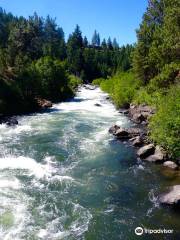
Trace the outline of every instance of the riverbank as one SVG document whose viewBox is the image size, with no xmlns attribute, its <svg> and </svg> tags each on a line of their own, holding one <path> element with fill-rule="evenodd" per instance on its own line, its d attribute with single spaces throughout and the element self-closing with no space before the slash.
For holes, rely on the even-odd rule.
<svg viewBox="0 0 180 240">
<path fill-rule="evenodd" d="M 164 149 L 156 144 L 152 140 L 149 136 L 149 132 L 148 128 L 149 120 L 156 112 L 155 108 L 153 108 L 145 104 L 139 105 L 131 104 L 126 106 L 126 108 L 118 110 L 120 113 L 126 115 L 132 122 L 136 124 L 134 128 L 123 128 L 117 125 L 113 125 L 108 131 L 115 136 L 119 140 L 123 142 L 127 142 L 136 149 L 137 159 L 143 161 L 147 163 L 152 163 L 161 164 L 163 169 L 164 168 L 168 169 L 173 172 L 175 171 L 180 173 L 180 164 L 179 159 L 173 159 L 169 153 Z M 176 185 L 170 187 L 168 192 L 159 195 L 159 199 L 160 203 L 173 206 L 174 207 L 180 207 L 180 185 Z"/>
</svg>

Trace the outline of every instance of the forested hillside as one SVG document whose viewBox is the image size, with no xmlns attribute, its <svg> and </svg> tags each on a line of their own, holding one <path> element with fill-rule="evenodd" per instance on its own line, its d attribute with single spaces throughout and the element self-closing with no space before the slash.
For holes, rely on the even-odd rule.
<svg viewBox="0 0 180 240">
<path fill-rule="evenodd" d="M 33 111 L 38 108 L 37 99 L 43 98 L 54 101 L 61 101 L 73 95 L 73 91 L 76 86 L 83 81 L 88 82 L 95 78 L 102 77 L 106 78 L 116 72 L 117 68 L 119 69 L 126 70 L 130 68 L 130 56 L 133 49 L 131 45 L 124 46 L 120 48 L 115 38 L 112 42 L 111 37 L 106 41 L 104 38 L 101 42 L 99 33 L 95 31 L 92 37 L 92 43 L 88 42 L 87 38 L 82 35 L 79 25 L 77 25 L 73 33 L 69 37 L 67 41 L 65 41 L 64 33 L 62 28 L 56 25 L 56 21 L 49 16 L 45 19 L 35 14 L 27 19 L 23 17 L 14 17 L 11 13 L 7 13 L 2 9 L 0 9 L 0 114 L 9 114 Z"/>
<path fill-rule="evenodd" d="M 164 147 L 176 157 L 180 156 L 180 81 L 180 1 L 176 0 L 150 0 L 148 4 L 147 11 L 144 13 L 142 21 L 138 30 L 137 31 L 137 42 L 132 57 L 132 69 L 124 73 L 119 72 L 107 80 L 97 79 L 93 82 L 100 84 L 101 88 L 111 94 L 112 98 L 118 107 L 122 107 L 132 102 L 136 104 L 140 104 L 144 103 L 152 106 L 156 108 L 156 113 L 150 120 L 149 128 L 150 132 L 150 136 L 155 142 Z"/>
</svg>

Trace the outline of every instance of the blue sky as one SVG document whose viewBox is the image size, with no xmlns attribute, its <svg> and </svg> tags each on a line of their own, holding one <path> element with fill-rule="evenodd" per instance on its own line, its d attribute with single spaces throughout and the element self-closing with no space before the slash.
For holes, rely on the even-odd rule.
<svg viewBox="0 0 180 240">
<path fill-rule="evenodd" d="M 62 26 L 65 33 L 66 38 L 74 29 L 76 24 L 79 24 L 83 34 L 87 36 L 90 41 L 93 33 L 95 29 L 100 33 L 101 39 L 110 37 L 113 39 L 115 36 L 120 44 L 134 43 L 136 40 L 136 36 L 135 29 L 137 29 L 141 21 L 143 13 L 146 9 L 147 5 L 147 0 L 0 0 L 0 6 L 6 10 L 11 12 L 15 15 L 19 16 L 20 15 L 27 17 L 32 14 L 36 11 L 40 15 L 44 17 L 48 15 L 48 14 L 52 17 L 56 17 L 58 25 Z"/>
</svg>

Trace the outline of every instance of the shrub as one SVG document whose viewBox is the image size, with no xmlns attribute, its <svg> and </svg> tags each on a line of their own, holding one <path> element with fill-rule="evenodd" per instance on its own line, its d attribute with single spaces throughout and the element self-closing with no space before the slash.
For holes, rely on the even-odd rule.
<svg viewBox="0 0 180 240">
<path fill-rule="evenodd" d="M 174 157 L 176 157 L 180 156 L 180 103 L 180 86 L 178 85 L 171 87 L 171 88 L 166 96 L 162 97 L 158 107 L 157 112 L 150 120 L 149 129 L 150 127 L 151 138 L 158 144 L 164 147 L 170 152 L 171 152 Z"/>
<path fill-rule="evenodd" d="M 72 90 L 76 89 L 77 86 L 81 84 L 82 84 L 82 79 L 81 79 L 78 77 L 72 74 L 68 76 L 69 78 L 69 85 L 71 89 L 72 87 Z"/>
<path fill-rule="evenodd" d="M 104 78 L 96 78 L 98 79 L 94 79 L 92 82 L 93 85 L 97 85 L 100 86 L 101 82 L 105 80 Z"/>
<path fill-rule="evenodd" d="M 122 72 L 117 74 L 113 77 L 106 80 L 101 81 L 100 87 L 105 91 L 109 93 L 117 107 L 121 107 L 126 104 L 131 102 L 134 96 L 135 92 L 139 86 L 139 82 L 135 79 L 133 72 L 129 71 L 130 72 Z"/>
<path fill-rule="evenodd" d="M 41 90 L 40 95 L 45 98 L 55 101 L 59 101 L 64 99 L 72 95 L 72 90 L 70 89 L 68 84 L 69 82 L 68 76 L 65 69 L 64 63 L 58 60 L 54 60 L 53 58 L 49 57 L 42 57 L 34 63 L 34 70 L 38 75 L 41 85 Z"/>
</svg>

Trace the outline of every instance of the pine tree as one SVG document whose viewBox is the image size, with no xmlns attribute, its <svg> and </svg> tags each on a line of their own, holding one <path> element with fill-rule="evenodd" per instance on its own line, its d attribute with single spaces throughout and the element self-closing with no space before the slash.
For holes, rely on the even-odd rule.
<svg viewBox="0 0 180 240">
<path fill-rule="evenodd" d="M 100 37 L 99 32 L 98 34 L 96 30 L 95 29 L 92 39 L 92 46 L 95 47 L 99 47 L 100 45 Z"/>
<path fill-rule="evenodd" d="M 113 43 L 112 44 L 114 49 L 118 49 L 119 47 L 119 43 L 118 45 L 117 41 L 115 37 L 113 40 Z"/>
<path fill-rule="evenodd" d="M 83 44 L 84 48 L 87 48 L 88 46 L 88 40 L 86 36 L 83 38 Z"/>
<path fill-rule="evenodd" d="M 107 43 L 108 48 L 109 50 L 113 50 L 113 47 L 112 42 L 110 37 L 109 36 Z"/>
<path fill-rule="evenodd" d="M 83 66 L 83 54 L 82 56 L 83 50 L 83 40 L 81 31 L 79 26 L 77 25 L 74 31 L 69 37 L 67 44 L 67 58 L 69 65 L 70 63 L 70 68 L 73 73 L 79 76 L 82 70 Z"/>
<path fill-rule="evenodd" d="M 101 47 L 104 49 L 108 48 L 107 47 L 106 39 L 104 38 L 101 44 Z"/>
</svg>

